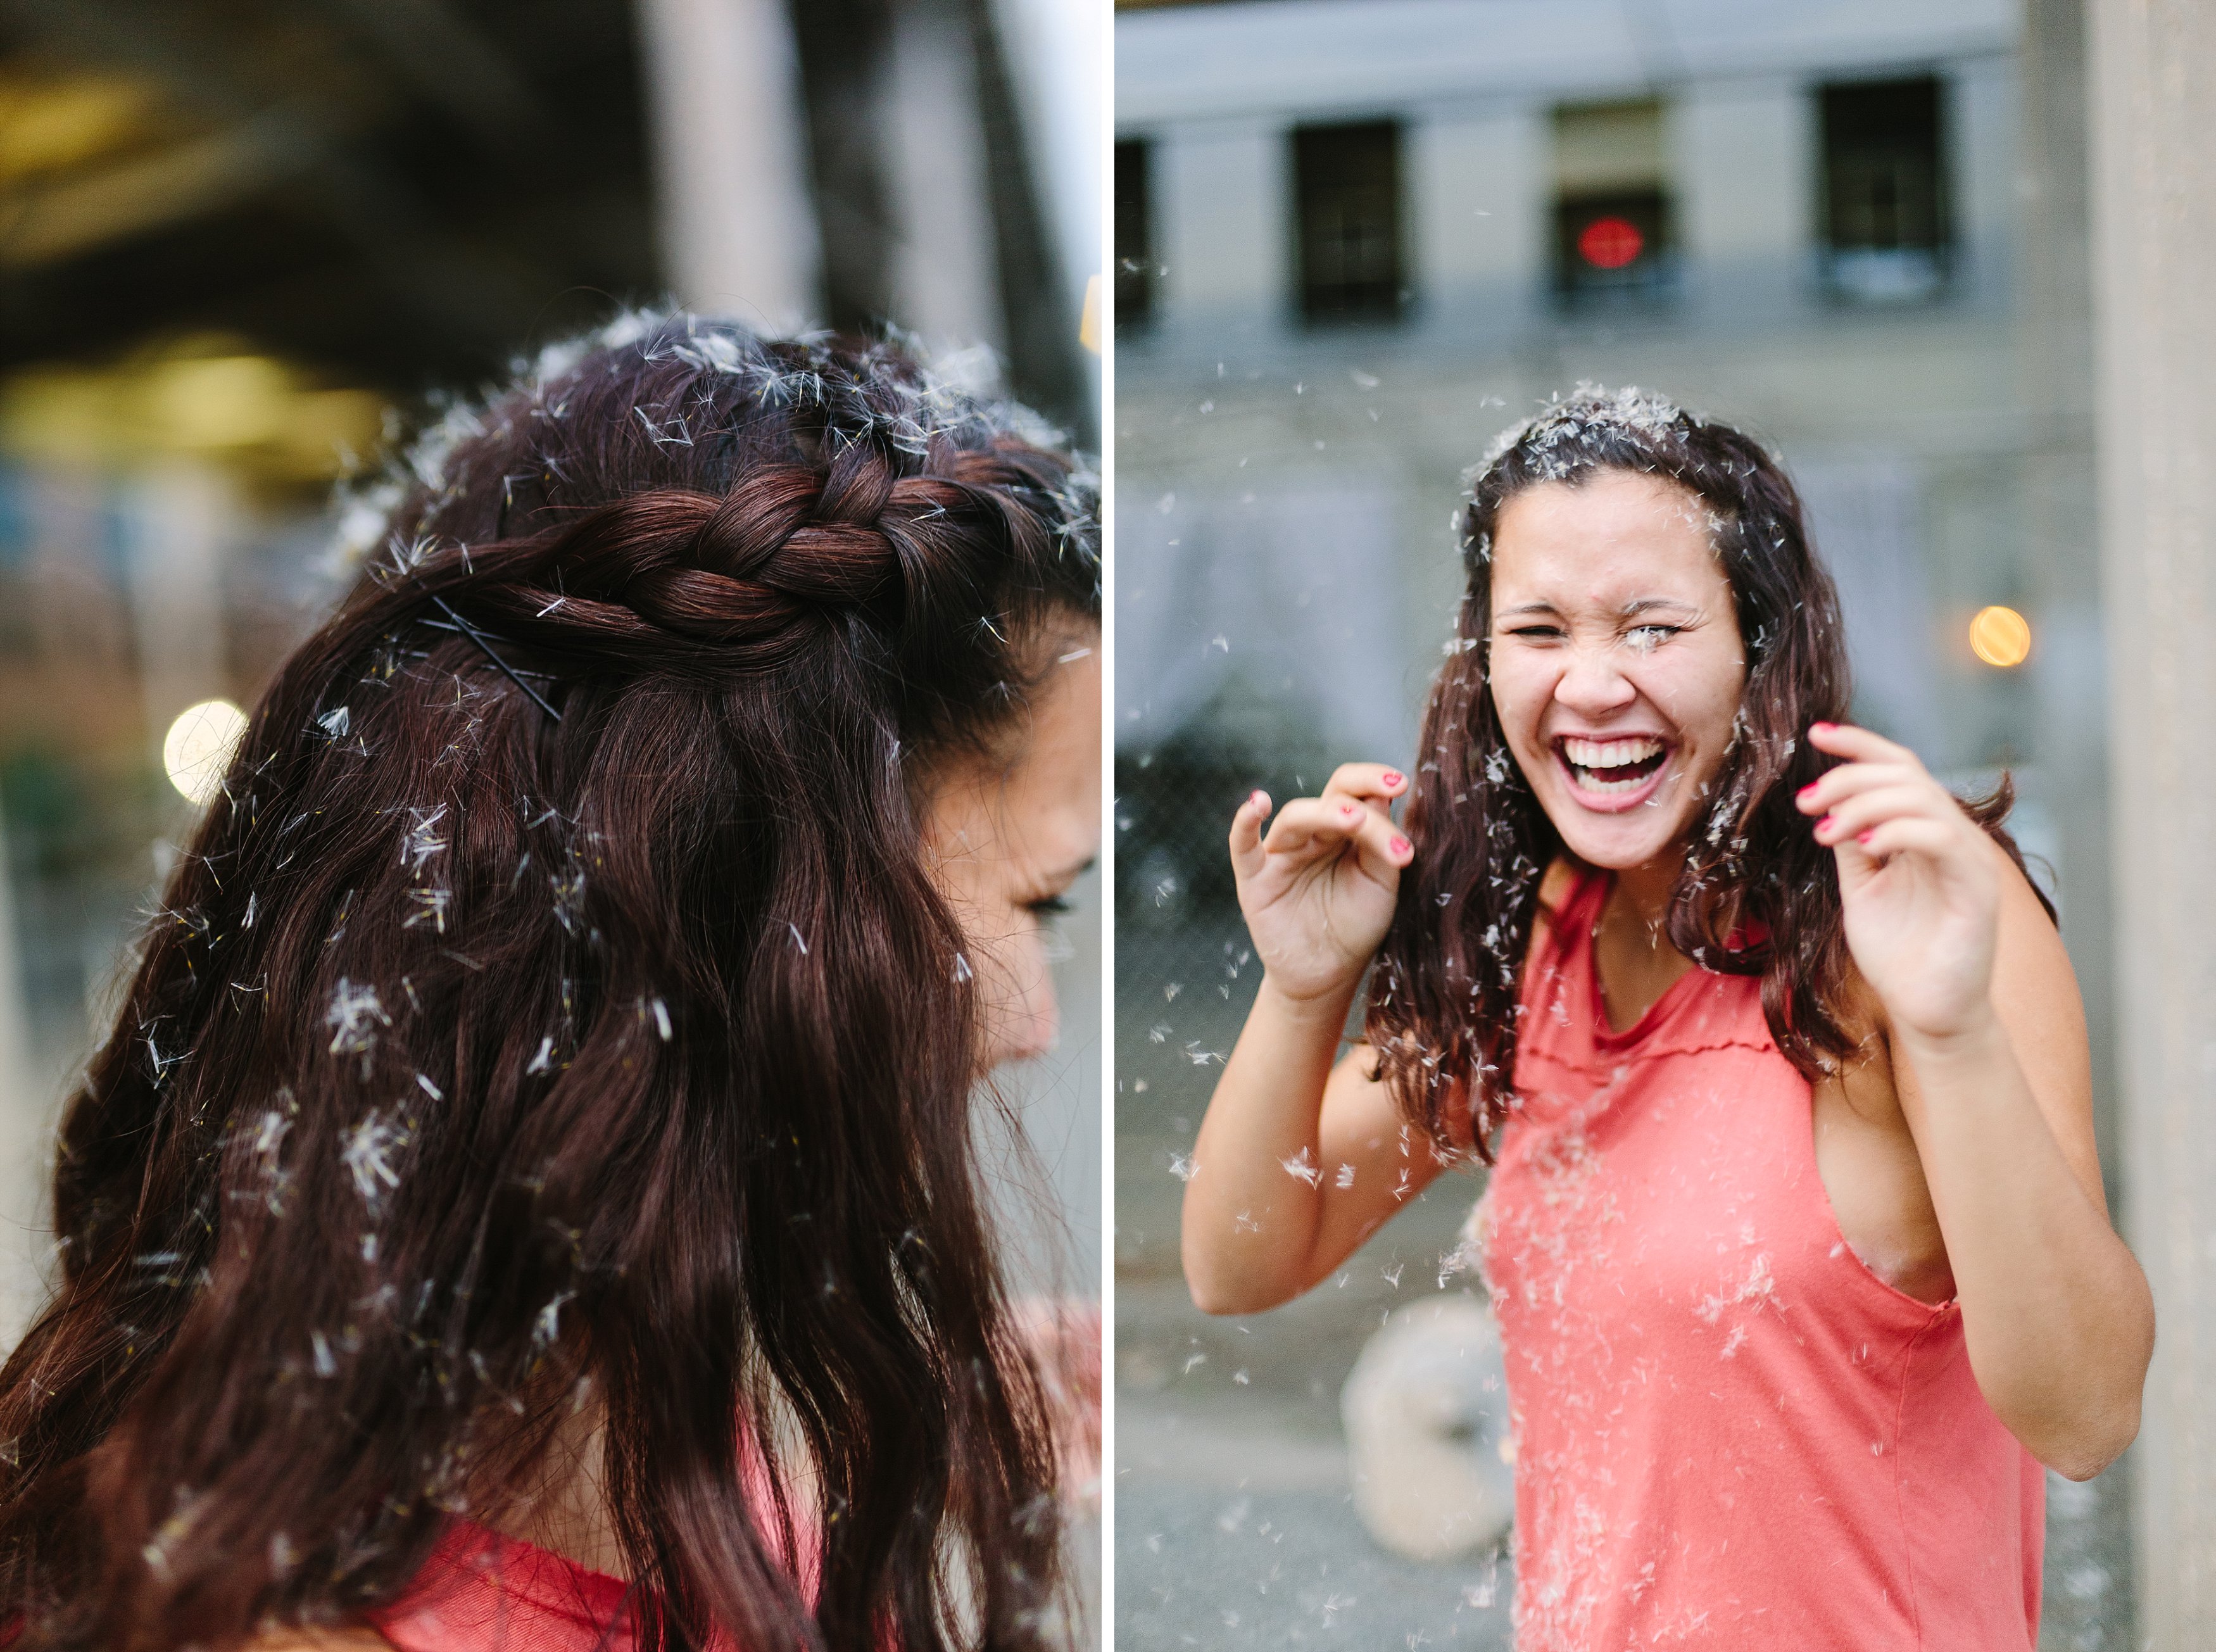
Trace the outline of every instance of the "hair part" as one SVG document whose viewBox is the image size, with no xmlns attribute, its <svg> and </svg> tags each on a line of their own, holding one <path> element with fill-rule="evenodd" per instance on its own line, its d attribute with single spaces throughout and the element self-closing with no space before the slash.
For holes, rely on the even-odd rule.
<svg viewBox="0 0 2216 1652">
<path fill-rule="evenodd" d="M 1684 490 L 1700 508 L 1732 595 L 1748 668 L 1731 740 L 1687 842 L 1665 921 L 1671 945 L 1707 970 L 1759 977 L 1764 1017 L 1779 1050 L 1813 1082 L 1860 1047 L 1846 996 L 1852 977 L 1833 852 L 1814 841 L 1794 797 L 1836 762 L 1806 743 L 1809 724 L 1847 718 L 1852 685 L 1836 589 L 1813 548 L 1800 499 L 1780 464 L 1747 435 L 1633 386 L 1612 391 L 1585 383 L 1500 435 L 1466 479 L 1470 490 L 1457 521 L 1467 583 L 1454 640 L 1428 699 L 1405 830 L 1417 851 L 1370 978 L 1364 1026 L 1381 1075 L 1403 1112 L 1443 1152 L 1491 1157 L 1490 1137 L 1511 1110 L 1523 972 L 1546 869 L 1567 851 L 1509 748 L 1487 681 L 1493 546 L 1503 508 L 1523 491 L 1549 483 L 1576 488 L 1607 471 L 1657 478 Z M 1994 794 L 1963 806 L 2022 866 L 2003 823 L 2014 795 L 2005 775 Z"/>
<path fill-rule="evenodd" d="M 734 323 L 630 317 L 593 342 L 559 348 L 484 405 L 457 408 L 354 516 L 382 540 L 338 612 L 280 669 L 161 903 L 120 1017 L 65 1111 L 55 1185 L 61 1283 L 0 1375 L 0 1604 L 23 1615 L 22 1649 L 226 1647 L 265 1622 L 355 1618 L 403 1593 L 448 1517 L 526 1498 L 565 1415 L 588 1399 L 605 1408 L 608 1498 L 648 1644 L 843 1649 L 1037 1644 L 1063 1595 L 1049 1409 L 1006 1310 L 970 1127 L 978 1019 L 958 925 L 926 872 L 914 776 L 937 753 L 991 744 L 1034 685 L 1033 638 L 1099 615 L 1097 484 L 1028 415 L 968 397 L 891 344 L 760 339 Z"/>
</svg>

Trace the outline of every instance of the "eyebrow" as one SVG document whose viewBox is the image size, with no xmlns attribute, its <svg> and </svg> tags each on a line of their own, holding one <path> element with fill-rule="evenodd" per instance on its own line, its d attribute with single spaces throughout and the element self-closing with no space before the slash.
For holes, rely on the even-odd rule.
<svg viewBox="0 0 2216 1652">
<path fill-rule="evenodd" d="M 1634 599 L 1616 610 L 1619 618 L 1632 618 L 1659 609 L 1673 609 L 1691 613 L 1698 612 L 1696 605 L 1675 598 L 1651 596 Z M 1523 616 L 1560 613 L 1560 610 L 1551 602 L 1542 601 L 1518 605 L 1501 610 L 1495 616 L 1496 621 Z"/>
<path fill-rule="evenodd" d="M 1076 879 L 1093 869 L 1098 863 L 1098 855 L 1089 856 L 1080 862 L 1067 866 L 1050 874 L 1050 879 L 1068 883 L 1074 883 Z"/>
</svg>

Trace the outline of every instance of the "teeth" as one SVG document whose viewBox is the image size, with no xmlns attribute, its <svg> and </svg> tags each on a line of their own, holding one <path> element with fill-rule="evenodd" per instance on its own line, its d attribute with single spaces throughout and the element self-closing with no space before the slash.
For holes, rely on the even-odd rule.
<svg viewBox="0 0 2216 1652">
<path fill-rule="evenodd" d="M 1585 769 L 1611 768 L 1643 761 L 1664 751 L 1663 742 L 1648 737 L 1604 741 L 1571 737 L 1562 741 L 1563 754 L 1572 764 Z"/>
</svg>

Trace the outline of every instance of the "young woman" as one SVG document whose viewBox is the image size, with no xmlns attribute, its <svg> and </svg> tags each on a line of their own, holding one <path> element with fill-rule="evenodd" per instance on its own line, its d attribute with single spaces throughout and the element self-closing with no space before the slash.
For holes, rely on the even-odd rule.
<svg viewBox="0 0 2216 1652">
<path fill-rule="evenodd" d="M 1320 1282 L 1442 1167 L 1475 1154 L 1494 1164 L 1474 1233 L 1505 1343 L 1517 1471 L 1517 1643 L 1523 1652 L 1659 1646 L 2030 1649 L 2037 1633 L 2045 1464 L 2075 1479 L 2096 1475 L 2133 1438 L 2153 1330 L 2147 1285 L 2108 1221 L 2090 1116 L 2089 1061 L 2076 983 L 2049 915 L 1998 824 L 2008 798 L 1961 806 L 1900 746 L 1842 722 L 1850 693 L 1836 601 L 1787 478 L 1752 441 L 1642 392 L 1580 391 L 1506 435 L 1478 472 L 1462 528 L 1468 585 L 1456 644 L 1431 693 L 1416 776 L 1356 762 L 1276 814 L 1259 792 L 1234 817 L 1229 848 L 1265 981 L 1203 1123 L 1185 1208 L 1184 1257 L 1196 1301 L 1219 1313 L 1264 1310 Z M 1365 1042 L 1333 1064 L 1356 989 L 1369 967 Z"/>
<path fill-rule="evenodd" d="M 416 454 L 384 543 L 336 614 L 280 668 L 167 892 L 117 1024 L 66 1112 L 56 1183 L 60 1283 L 0 1378 L 0 1605 L 22 1649 L 229 1648 L 281 1624 L 335 1624 L 339 1643 L 403 1648 L 1027 1646 L 1049 1639 L 1061 1596 L 1055 1387 L 1001 1291 L 970 1125 L 982 1070 L 1048 1045 L 1055 1021 L 1040 930 L 1097 846 L 1099 570 L 1095 484 L 1028 415 L 972 401 L 889 346 L 760 340 L 734 324 L 634 317 L 447 422 Z"/>
</svg>

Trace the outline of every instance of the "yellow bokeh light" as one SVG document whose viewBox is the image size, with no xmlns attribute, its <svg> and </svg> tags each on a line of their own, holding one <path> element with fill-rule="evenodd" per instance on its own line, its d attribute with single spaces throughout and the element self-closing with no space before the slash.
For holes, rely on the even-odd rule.
<svg viewBox="0 0 2216 1652">
<path fill-rule="evenodd" d="M 170 725 L 163 743 L 163 761 L 170 781 L 182 795 L 195 804 L 205 804 L 216 795 L 234 751 L 249 723 L 244 712 L 232 702 L 219 699 L 196 703 L 181 712 Z"/>
<path fill-rule="evenodd" d="M 1084 348 L 1097 355 L 1101 350 L 1101 280 L 1098 274 L 1089 277 L 1083 300 L 1079 332 L 1080 342 Z"/>
<path fill-rule="evenodd" d="M 1972 650 L 1979 660 L 1996 668 L 2012 668 L 2022 663 L 2030 652 L 2032 636 L 2029 624 L 2021 613 L 2009 607 L 1991 605 L 1979 612 L 1970 625 L 1969 638 Z"/>
</svg>

